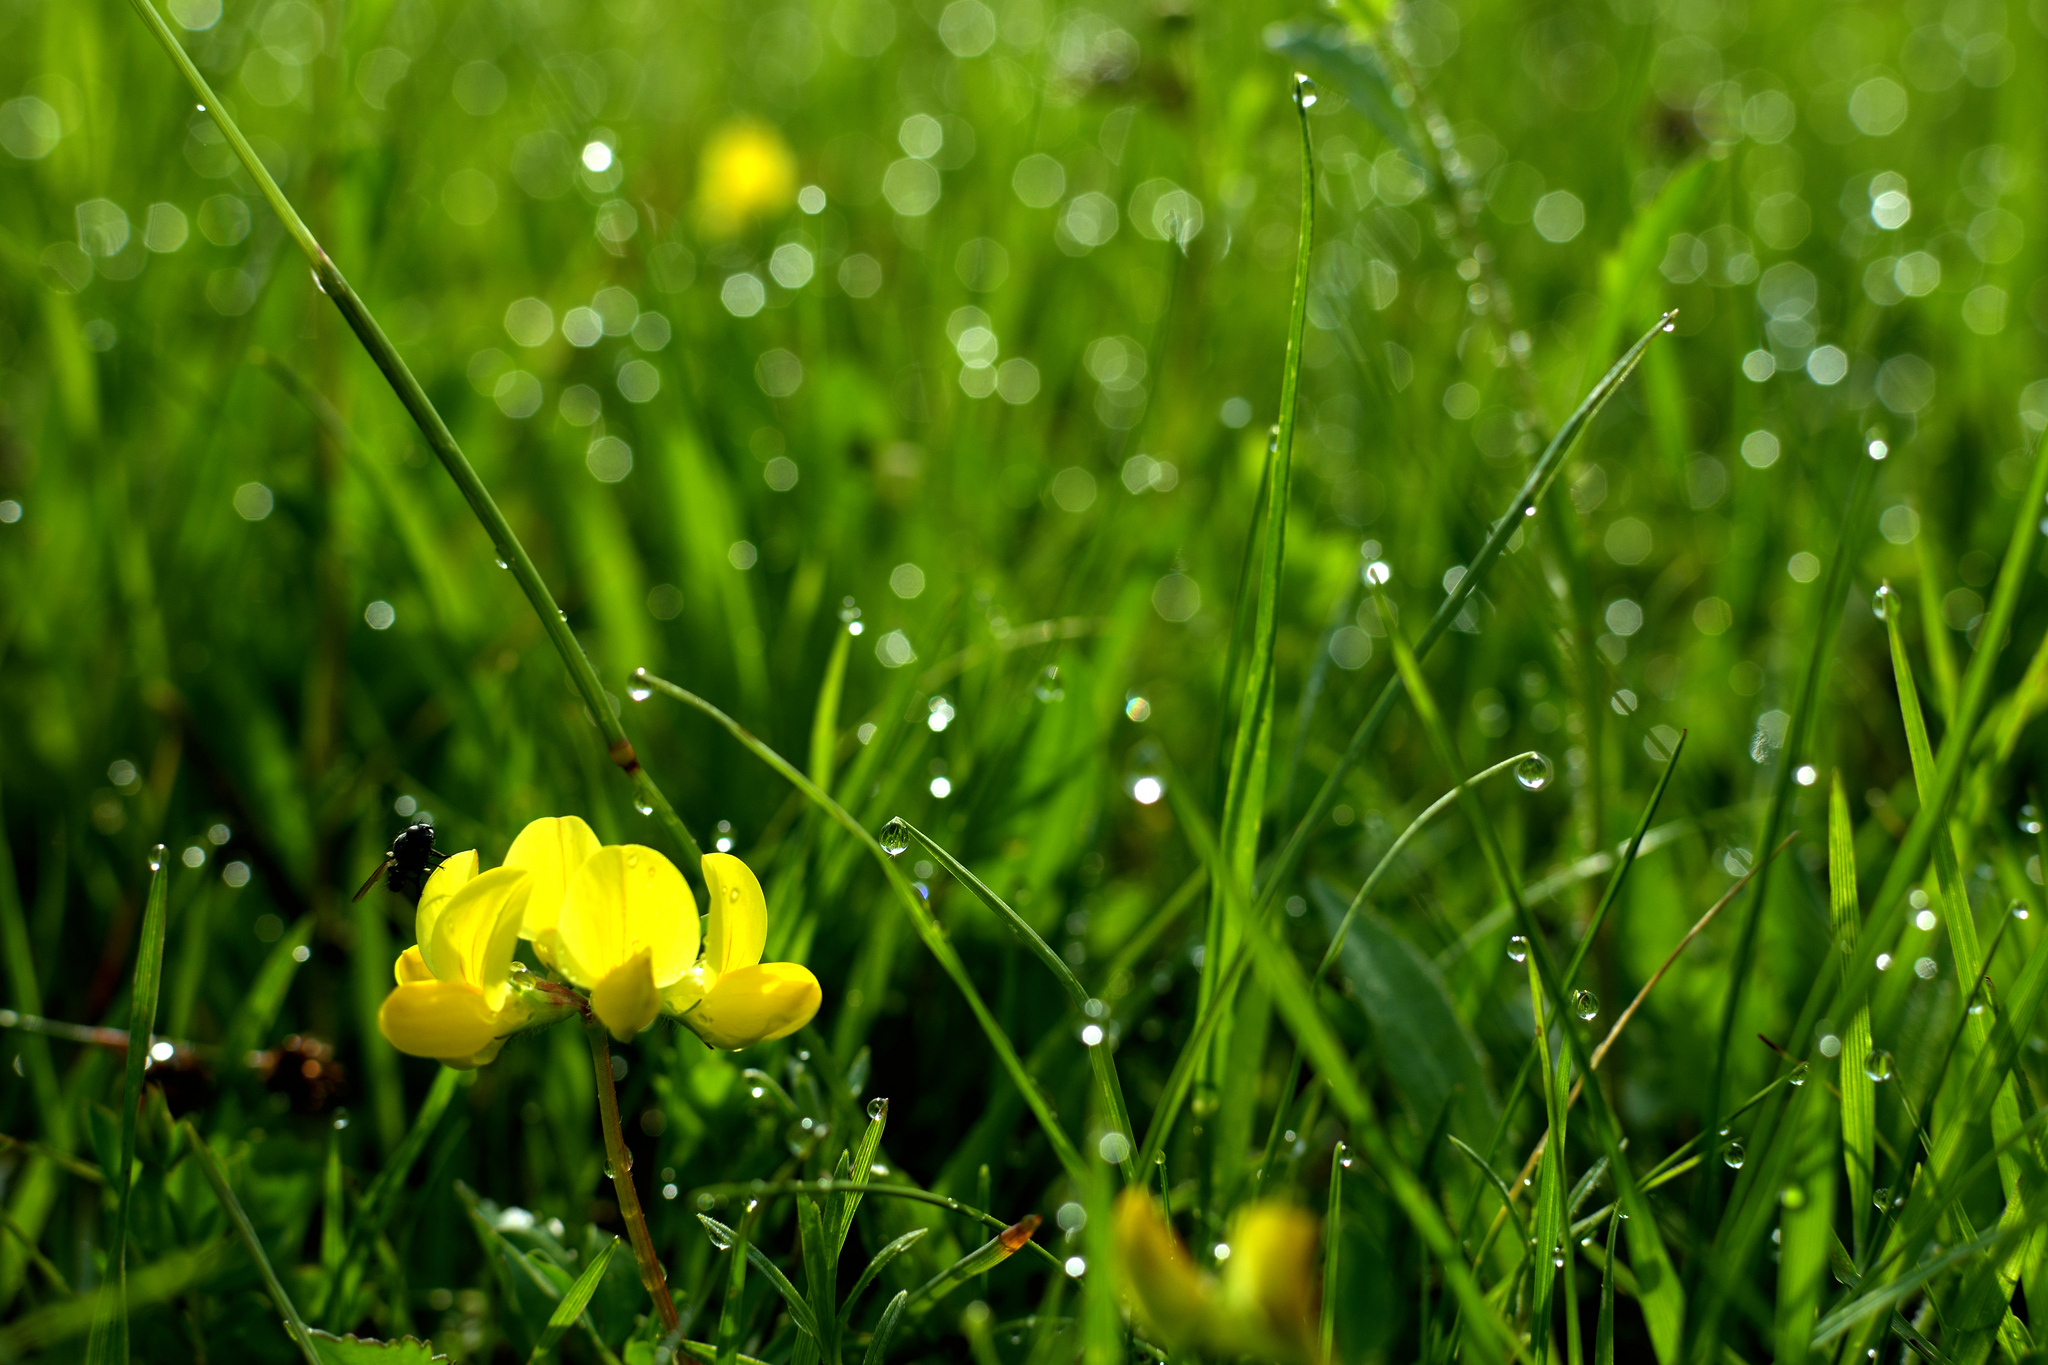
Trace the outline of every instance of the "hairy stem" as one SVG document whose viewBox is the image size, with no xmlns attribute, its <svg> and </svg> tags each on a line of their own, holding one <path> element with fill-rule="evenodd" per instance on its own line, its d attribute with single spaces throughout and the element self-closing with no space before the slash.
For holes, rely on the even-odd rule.
<svg viewBox="0 0 2048 1365">
<path fill-rule="evenodd" d="M 632 1162 L 621 1124 L 607 1032 L 594 1017 L 585 1022 L 594 1066 L 609 1170 L 644 1285 L 652 1298 L 665 1331 L 672 1333 L 679 1327 L 679 1316 L 668 1288 L 665 1273 L 654 1248 L 632 1177 Z"/>
</svg>

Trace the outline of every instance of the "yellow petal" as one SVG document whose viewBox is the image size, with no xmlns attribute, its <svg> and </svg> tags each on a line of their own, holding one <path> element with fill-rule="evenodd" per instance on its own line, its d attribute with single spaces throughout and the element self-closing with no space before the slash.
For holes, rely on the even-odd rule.
<svg viewBox="0 0 2048 1365">
<path fill-rule="evenodd" d="M 521 936 L 537 942 L 551 941 L 568 884 L 580 867 L 601 846 L 596 836 L 583 820 L 574 816 L 540 818 L 529 823 L 514 841 L 503 865 L 526 869 L 535 880 L 522 925 Z"/>
<path fill-rule="evenodd" d="M 759 963 L 765 942 L 767 911 L 765 897 L 756 876 L 742 860 L 729 854 L 713 853 L 702 856 L 702 868 L 710 901 L 702 967 L 710 978 Z"/>
<path fill-rule="evenodd" d="M 477 851 L 473 849 L 449 855 L 429 877 L 423 888 L 416 912 L 416 941 L 424 946 L 431 940 L 433 927 L 449 898 L 477 875 L 480 863 Z"/>
<path fill-rule="evenodd" d="M 397 984 L 401 986 L 433 980 L 432 972 L 427 966 L 419 946 L 415 945 L 405 950 L 396 961 L 394 969 Z"/>
<path fill-rule="evenodd" d="M 438 914 L 432 938 L 423 942 L 423 954 L 434 975 L 445 981 L 459 981 L 499 996 L 506 981 L 523 914 L 533 882 L 523 869 L 499 868 L 478 875 L 450 896 Z M 489 1003 L 494 1007 L 500 1002 L 494 997 Z"/>
<path fill-rule="evenodd" d="M 682 978 L 696 960 L 700 932 L 694 898 L 679 870 L 659 852 L 639 845 L 605 846 L 589 857 L 571 879 L 556 929 L 558 966 L 575 984 L 594 989 L 636 954 L 648 951 L 656 989 L 665 988 Z"/>
<path fill-rule="evenodd" d="M 1215 1283 L 1196 1268 L 1173 1229 L 1146 1192 L 1130 1188 L 1119 1197 L 1114 1211 L 1113 1240 L 1124 1269 L 1124 1283 L 1138 1317 L 1158 1341 L 1180 1347 L 1200 1339 L 1207 1327 Z"/>
<path fill-rule="evenodd" d="M 787 962 L 744 967 L 720 976 L 700 1005 L 683 1019 L 710 1047 L 731 1050 L 787 1036 L 811 1021 L 821 1004 L 822 991 L 814 975 L 805 967 Z"/>
<path fill-rule="evenodd" d="M 1312 1362 L 1319 1358 L 1320 1276 L 1315 1262 L 1318 1239 L 1317 1219 L 1302 1209 L 1275 1201 L 1262 1201 L 1245 1206 L 1234 1219 L 1227 1240 L 1233 1251 L 1224 1268 L 1211 1350 L 1220 1355 L 1256 1355 L 1272 1359 Z"/>
<path fill-rule="evenodd" d="M 648 1027 L 659 1014 L 661 1002 L 654 980 L 651 951 L 643 949 L 608 975 L 593 988 L 590 995 L 592 1009 L 618 1040 L 624 1041 Z"/>
<path fill-rule="evenodd" d="M 396 1049 L 413 1056 L 460 1060 L 470 1058 L 495 1042 L 500 1026 L 500 1019 L 488 1006 L 481 991 L 466 984 L 437 980 L 401 985 L 388 996 L 380 1008 L 378 1020 L 380 1030 Z"/>
</svg>

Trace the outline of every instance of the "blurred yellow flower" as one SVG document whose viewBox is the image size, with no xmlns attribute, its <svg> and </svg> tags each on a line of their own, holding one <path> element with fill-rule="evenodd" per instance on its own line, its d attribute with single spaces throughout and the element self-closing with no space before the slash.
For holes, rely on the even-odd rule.
<svg viewBox="0 0 2048 1365">
<path fill-rule="evenodd" d="M 532 1020 L 535 1010 L 512 984 L 513 953 L 533 881 L 523 869 L 503 868 L 480 874 L 474 850 L 452 856 L 432 875 L 422 893 L 416 916 L 417 943 L 402 954 L 394 967 L 398 985 L 379 1009 L 379 1028 L 398 1050 L 467 1069 L 494 1059 L 505 1038 Z"/>
<path fill-rule="evenodd" d="M 793 153 L 776 128 L 754 120 L 742 119 L 726 123 L 712 133 L 704 148 L 698 198 L 699 218 L 706 232 L 723 236 L 743 229 L 754 220 L 783 211 L 793 202 L 797 187 L 797 169 Z"/>
<path fill-rule="evenodd" d="M 1114 1236 L 1130 1306 L 1149 1334 L 1166 1346 L 1220 1356 L 1247 1356 L 1312 1365 L 1320 1363 L 1318 1285 L 1314 1264 L 1319 1232 L 1314 1218 L 1296 1207 L 1274 1202 L 1257 1202 L 1238 1211 L 1225 1241 L 1230 1250 L 1220 1280 L 1199 1270 L 1149 1195 L 1133 1188 L 1120 1195 L 1115 1212 Z"/>
</svg>

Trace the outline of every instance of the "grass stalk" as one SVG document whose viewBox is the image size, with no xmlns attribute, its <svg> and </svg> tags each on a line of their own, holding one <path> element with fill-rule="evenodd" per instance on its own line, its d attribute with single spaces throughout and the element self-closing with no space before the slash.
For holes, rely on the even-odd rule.
<svg viewBox="0 0 2048 1365">
<path fill-rule="evenodd" d="M 626 1144 L 620 1117 L 607 1031 L 593 1015 L 584 1024 L 594 1068 L 606 1154 L 607 1170 L 617 1195 L 620 1212 L 626 1224 L 640 1274 L 665 1331 L 674 1332 L 679 1326 L 679 1314 L 668 1288 L 665 1271 L 653 1244 L 634 1183 L 631 1153 Z"/>
</svg>

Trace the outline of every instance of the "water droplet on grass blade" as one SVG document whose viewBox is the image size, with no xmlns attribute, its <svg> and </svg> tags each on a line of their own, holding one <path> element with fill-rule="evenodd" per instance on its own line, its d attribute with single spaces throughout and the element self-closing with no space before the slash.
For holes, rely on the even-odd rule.
<svg viewBox="0 0 2048 1365">
<path fill-rule="evenodd" d="M 1528 943 L 1526 937 L 1521 935 L 1512 935 L 1507 942 L 1506 952 L 1509 960 L 1518 964 L 1526 961 L 1528 950 Z"/>
<path fill-rule="evenodd" d="M 1531 791 L 1540 791 L 1549 783 L 1554 771 L 1550 758 L 1539 752 L 1532 752 L 1522 757 L 1513 770 L 1516 781 L 1525 789 Z"/>
<path fill-rule="evenodd" d="M 1795 1065 L 1788 1078 L 1791 1085 L 1796 1087 L 1805 1085 L 1809 1072 L 1809 1063 L 1801 1062 Z"/>
<path fill-rule="evenodd" d="M 874 1121 L 881 1121 L 885 1119 L 889 1108 L 889 1103 L 887 1099 L 882 1097 L 877 1097 L 869 1102 L 866 1108 L 867 1116 Z"/>
<path fill-rule="evenodd" d="M 1576 1015 L 1583 1021 L 1590 1021 L 1598 1015 L 1600 1006 L 1597 996 L 1590 989 L 1580 989 L 1575 992 L 1573 999 L 1573 1008 Z"/>
<path fill-rule="evenodd" d="M 1886 1049 L 1875 1049 L 1870 1052 L 1863 1061 L 1863 1069 L 1866 1075 L 1871 1081 L 1881 1083 L 1890 1079 L 1893 1073 L 1893 1057 Z"/>
<path fill-rule="evenodd" d="M 2031 804 L 2022 806 L 2017 823 L 2020 832 L 2031 835 L 2038 834 L 2043 830 L 2043 822 L 2038 808 Z"/>
<path fill-rule="evenodd" d="M 502 570 L 509 570 L 510 566 L 506 558 L 502 555 L 498 555 L 493 557 L 496 567 Z"/>
<path fill-rule="evenodd" d="M 1723 1147 L 1721 1155 L 1725 1165 L 1732 1169 L 1741 1169 L 1746 1159 L 1746 1152 L 1741 1141 L 1730 1141 Z"/>
<path fill-rule="evenodd" d="M 878 839 L 882 849 L 892 857 L 899 856 L 906 851 L 910 843 L 909 827 L 901 818 L 892 818 L 883 828 Z"/>
<path fill-rule="evenodd" d="M 654 811 L 654 806 L 643 798 L 636 796 L 633 804 L 637 812 L 643 816 L 651 816 Z"/>
<path fill-rule="evenodd" d="M 1314 107 L 1318 98 L 1318 92 L 1314 81 L 1305 74 L 1297 72 L 1295 76 L 1295 95 L 1300 106 L 1304 109 Z"/>
<path fill-rule="evenodd" d="M 1897 596 L 1887 584 L 1879 587 L 1873 595 L 1872 608 L 1874 617 L 1881 621 L 1889 621 L 1897 608 Z"/>
<path fill-rule="evenodd" d="M 1551 1259 L 1554 1268 L 1562 1269 L 1565 1262 L 1565 1255 L 1562 1246 L 1553 1247 Z"/>
<path fill-rule="evenodd" d="M 159 843 L 151 851 L 148 861 L 149 870 L 154 874 L 160 871 L 163 865 L 167 851 L 166 845 Z"/>
<path fill-rule="evenodd" d="M 731 1230 L 719 1223 L 700 1214 L 699 1217 L 713 1246 L 720 1251 L 726 1251 L 732 1248 L 734 1241 Z"/>
</svg>

